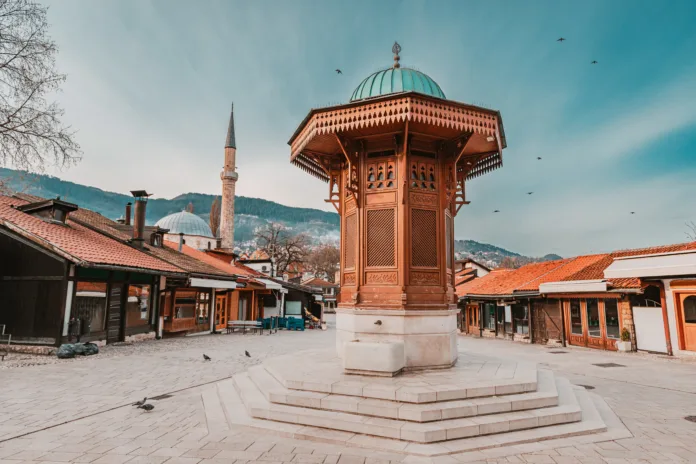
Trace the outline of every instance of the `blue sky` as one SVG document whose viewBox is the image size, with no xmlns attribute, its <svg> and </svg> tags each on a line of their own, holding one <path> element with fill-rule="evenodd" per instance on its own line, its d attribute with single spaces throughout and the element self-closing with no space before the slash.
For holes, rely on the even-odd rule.
<svg viewBox="0 0 696 464">
<path fill-rule="evenodd" d="M 66 179 L 121 193 L 142 187 L 164 198 L 187 192 L 219 193 L 224 140 L 230 105 L 234 100 L 239 176 L 236 193 L 292 205 L 325 209 L 326 185 L 290 165 L 288 139 L 310 108 L 347 101 L 364 76 L 391 64 L 391 46 L 396 39 L 402 45 L 402 63 L 431 75 L 450 99 L 492 107 L 502 112 L 508 142 L 503 168 L 468 183 L 469 204 L 456 217 L 456 238 L 470 238 L 531 255 L 554 253 L 569 255 L 685 241 L 686 221 L 696 220 L 696 13 L 696 1 L 649 2 L 636 0 L 495 2 L 357 1 L 157 1 L 131 0 L 109 1 L 63 0 L 49 2 L 50 33 L 59 45 L 58 68 L 69 75 L 59 99 L 84 151 L 84 160 L 65 172 L 51 172 Z"/>
</svg>

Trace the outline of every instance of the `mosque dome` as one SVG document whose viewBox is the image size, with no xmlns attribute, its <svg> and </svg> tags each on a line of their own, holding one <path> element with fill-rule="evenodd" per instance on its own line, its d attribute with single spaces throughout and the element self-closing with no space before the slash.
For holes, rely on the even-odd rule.
<svg viewBox="0 0 696 464">
<path fill-rule="evenodd" d="M 177 234 L 182 233 L 185 235 L 195 235 L 209 237 L 214 237 L 208 224 L 200 217 L 192 213 L 185 211 L 171 214 L 160 219 L 155 225 L 163 229 L 169 229 L 169 234 Z"/>
<path fill-rule="evenodd" d="M 436 82 L 426 74 L 416 70 L 397 66 L 373 73 L 362 81 L 354 91 L 349 101 L 355 101 L 363 99 L 396 93 L 412 91 L 444 99 L 446 98 L 444 93 Z"/>
</svg>

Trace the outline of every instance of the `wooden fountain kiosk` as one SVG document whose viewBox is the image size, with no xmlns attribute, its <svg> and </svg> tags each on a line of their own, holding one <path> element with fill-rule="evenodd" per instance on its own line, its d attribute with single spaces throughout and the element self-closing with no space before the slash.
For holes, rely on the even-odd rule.
<svg viewBox="0 0 696 464">
<path fill-rule="evenodd" d="M 454 218 L 467 202 L 465 193 L 466 181 L 502 166 L 502 150 L 506 145 L 500 112 L 446 99 L 438 84 L 424 73 L 400 66 L 399 45 L 394 43 L 394 65 L 364 78 L 347 104 L 311 110 L 290 139 L 292 163 L 329 184 L 329 199 L 341 217 L 340 295 L 337 312 L 337 351 L 347 373 L 393 375 L 405 370 L 451 367 L 457 360 L 457 299 L 454 289 Z"/>
</svg>

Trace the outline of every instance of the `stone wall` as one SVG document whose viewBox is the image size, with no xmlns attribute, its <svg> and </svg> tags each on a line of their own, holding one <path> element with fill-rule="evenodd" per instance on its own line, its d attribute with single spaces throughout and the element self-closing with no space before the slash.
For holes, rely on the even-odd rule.
<svg viewBox="0 0 696 464">
<path fill-rule="evenodd" d="M 628 329 L 631 335 L 632 350 L 635 351 L 637 348 L 636 336 L 635 331 L 635 324 L 634 324 L 632 307 L 628 298 L 626 298 L 618 301 L 618 308 L 621 315 L 622 323 L 622 329 L 624 328 Z"/>
</svg>

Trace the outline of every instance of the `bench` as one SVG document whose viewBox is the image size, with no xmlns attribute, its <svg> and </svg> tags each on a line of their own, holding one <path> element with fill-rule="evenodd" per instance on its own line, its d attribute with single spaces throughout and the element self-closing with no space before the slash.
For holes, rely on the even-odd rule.
<svg viewBox="0 0 696 464">
<path fill-rule="evenodd" d="M 247 331 L 256 332 L 263 334 L 263 322 L 255 321 L 228 321 L 227 326 L 227 333 L 234 333 L 235 330 L 242 330 L 243 334 L 246 334 Z"/>
</svg>

